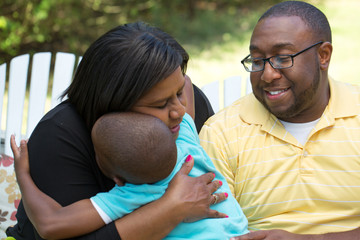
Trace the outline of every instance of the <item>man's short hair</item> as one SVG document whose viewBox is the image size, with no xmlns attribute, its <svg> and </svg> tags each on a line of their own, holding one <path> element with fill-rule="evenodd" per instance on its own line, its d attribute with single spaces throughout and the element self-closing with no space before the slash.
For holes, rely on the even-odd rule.
<svg viewBox="0 0 360 240">
<path fill-rule="evenodd" d="M 330 25 L 324 13 L 314 6 L 308 3 L 300 1 L 286 1 L 275 5 L 270 8 L 260 17 L 259 22 L 263 19 L 271 17 L 294 16 L 300 17 L 307 26 L 312 30 L 313 34 L 317 39 L 317 41 L 325 41 L 332 42 L 332 35 Z"/>
</svg>

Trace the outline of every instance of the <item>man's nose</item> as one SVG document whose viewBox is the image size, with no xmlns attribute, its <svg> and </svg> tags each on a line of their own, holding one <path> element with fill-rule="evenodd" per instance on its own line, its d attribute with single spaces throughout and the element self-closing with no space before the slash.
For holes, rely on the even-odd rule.
<svg viewBox="0 0 360 240">
<path fill-rule="evenodd" d="M 270 60 L 268 60 L 264 62 L 264 68 L 263 72 L 261 76 L 261 80 L 266 82 L 269 83 L 276 79 L 280 78 L 281 76 L 281 74 L 279 70 L 278 69 L 274 69 L 270 62 Z"/>
</svg>

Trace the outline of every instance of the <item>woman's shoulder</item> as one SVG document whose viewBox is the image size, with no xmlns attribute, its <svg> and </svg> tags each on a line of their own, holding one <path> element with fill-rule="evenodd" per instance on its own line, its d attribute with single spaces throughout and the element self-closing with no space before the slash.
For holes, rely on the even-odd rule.
<svg viewBox="0 0 360 240">
<path fill-rule="evenodd" d="M 65 100 L 47 112 L 41 120 L 43 120 L 55 118 L 61 118 L 65 119 L 67 118 L 74 119 L 80 118 L 80 116 L 77 112 L 75 108 L 69 101 Z"/>
<path fill-rule="evenodd" d="M 56 106 L 44 115 L 44 116 L 40 121 L 40 122 L 44 121 L 48 121 L 50 120 L 56 122 L 60 122 L 61 124 L 74 123 L 80 123 L 85 125 L 85 124 L 81 117 L 78 113 L 73 104 L 72 104 L 68 101 L 64 101 Z"/>
<path fill-rule="evenodd" d="M 49 111 L 44 116 L 39 122 L 35 128 L 34 133 L 40 132 L 52 135 L 59 133 L 66 134 L 64 133 L 72 134 L 76 133 L 77 135 L 86 137 L 87 139 L 90 135 L 90 132 L 87 127 L 85 123 L 72 104 L 68 101 L 64 101 Z"/>
</svg>

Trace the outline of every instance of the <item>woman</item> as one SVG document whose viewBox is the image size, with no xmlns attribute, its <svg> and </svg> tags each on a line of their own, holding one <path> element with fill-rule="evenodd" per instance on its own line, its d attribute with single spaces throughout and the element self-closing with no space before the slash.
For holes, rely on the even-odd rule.
<svg viewBox="0 0 360 240">
<path fill-rule="evenodd" d="M 95 121 L 105 113 L 121 111 L 131 111 L 149 114 L 161 119 L 175 135 L 178 134 L 178 127 L 185 112 L 186 102 L 184 91 L 192 93 L 192 84 L 184 78 L 188 57 L 187 53 L 172 37 L 156 28 L 140 23 L 134 23 L 115 28 L 102 36 L 91 45 L 84 55 L 72 83 L 64 94 L 68 99 L 49 112 L 38 124 L 28 142 L 31 173 L 35 183 L 39 188 L 64 206 L 84 198 L 88 198 L 99 192 L 107 191 L 113 187 L 113 182 L 102 174 L 96 163 L 90 132 Z M 186 175 L 192 169 L 186 164 L 171 182 L 168 189 L 163 197 L 100 229 L 79 239 L 162 239 L 180 222 L 202 218 L 224 216 L 221 213 L 209 210 L 209 204 L 215 200 L 211 195 L 219 186 L 218 181 L 211 182 L 214 177 L 212 173 L 208 173 L 194 179 Z M 20 204 L 17 216 L 18 224 L 8 230 L 7 234 L 18 239 L 41 239 L 27 217 L 22 204 Z M 171 87 L 170 93 L 163 97 L 159 84 Z M 168 79 L 177 84 L 166 84 Z M 225 199 L 225 195 L 221 194 L 219 199 Z M 186 110 L 193 113 L 193 109 Z"/>
</svg>

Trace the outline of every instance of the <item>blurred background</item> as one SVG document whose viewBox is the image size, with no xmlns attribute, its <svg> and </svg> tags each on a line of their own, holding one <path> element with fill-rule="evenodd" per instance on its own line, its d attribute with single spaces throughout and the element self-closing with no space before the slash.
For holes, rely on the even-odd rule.
<svg viewBox="0 0 360 240">
<path fill-rule="evenodd" d="M 31 53 L 47 51 L 54 52 L 69 52 L 81 55 L 94 40 L 104 33 L 117 25 L 140 20 L 147 22 L 160 28 L 174 36 L 185 48 L 189 53 L 191 58 L 188 68 L 188 72 L 194 83 L 201 87 L 205 84 L 235 75 L 248 76 L 239 62 L 248 54 L 248 48 L 251 32 L 259 16 L 270 6 L 281 1 L 276 0 L 130 0 L 0 0 L 0 64 L 9 62 L 12 57 L 26 53 Z M 360 72 L 360 67 L 356 64 L 357 58 L 360 54 L 360 47 L 358 43 L 360 34 L 360 23 L 357 19 L 360 11 L 360 0 L 310 0 L 306 1 L 313 4 L 322 10 L 327 16 L 333 31 L 333 40 L 334 50 L 329 74 L 334 78 L 344 82 L 360 83 L 358 76 Z"/>
</svg>

